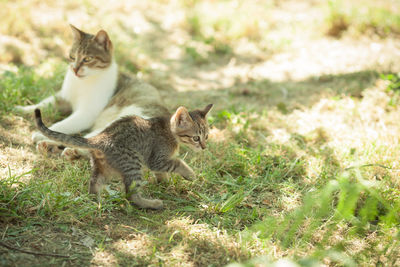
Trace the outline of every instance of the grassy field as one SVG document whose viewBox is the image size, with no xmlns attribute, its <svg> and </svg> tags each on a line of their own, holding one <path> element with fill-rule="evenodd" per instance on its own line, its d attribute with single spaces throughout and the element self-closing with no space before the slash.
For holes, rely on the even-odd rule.
<svg viewBox="0 0 400 267">
<path fill-rule="evenodd" d="M 0 2 L 0 57 L 0 266 L 275 266 L 388 266 L 400 266 L 400 120 L 400 45 L 400 3 L 391 0 L 337 1 L 195 1 L 119 1 L 112 5 L 107 1 L 79 1 L 75 2 L 19 0 Z M 171 110 L 182 104 L 192 108 L 214 102 L 210 121 L 212 127 L 208 149 L 200 154 L 182 148 L 181 154 L 198 175 L 198 180 L 192 183 L 175 176 L 159 184 L 147 172 L 145 193 L 164 200 L 165 209 L 161 211 L 140 210 L 125 201 L 119 181 L 107 186 L 100 204 L 88 196 L 89 163 L 84 160 L 69 162 L 61 158 L 38 154 L 29 137 L 35 129 L 31 116 L 22 117 L 13 112 L 13 106 L 35 103 L 58 90 L 61 86 L 67 65 L 65 58 L 72 39 L 68 22 L 91 33 L 103 28 L 108 31 L 115 45 L 115 56 L 121 68 L 156 86 Z M 61 119 L 59 114 L 46 109 L 44 116 L 48 122 Z M 25 251 L 47 255 L 31 255 Z"/>
</svg>

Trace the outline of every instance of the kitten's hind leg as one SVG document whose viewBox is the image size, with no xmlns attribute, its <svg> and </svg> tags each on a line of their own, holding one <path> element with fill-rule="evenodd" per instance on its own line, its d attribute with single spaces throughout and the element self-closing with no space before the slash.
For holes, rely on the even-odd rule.
<svg viewBox="0 0 400 267">
<path fill-rule="evenodd" d="M 102 188 L 105 181 L 105 176 L 104 174 L 106 166 L 105 165 L 105 160 L 100 158 L 97 158 L 93 153 L 91 158 L 92 172 L 91 178 L 89 184 L 89 193 L 91 194 L 95 194 L 99 199 L 101 192 Z"/>
<path fill-rule="evenodd" d="M 165 172 L 155 172 L 155 176 L 158 183 L 160 183 L 167 180 L 168 178 L 168 174 Z"/>
</svg>

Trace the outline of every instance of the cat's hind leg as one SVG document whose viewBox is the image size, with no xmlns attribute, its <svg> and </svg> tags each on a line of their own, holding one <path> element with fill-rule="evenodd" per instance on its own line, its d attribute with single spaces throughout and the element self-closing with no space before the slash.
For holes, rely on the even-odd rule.
<svg viewBox="0 0 400 267">
<path fill-rule="evenodd" d="M 75 160 L 82 158 L 90 158 L 90 153 L 88 150 L 84 149 L 81 149 L 66 147 L 61 154 L 61 156 L 68 160 L 72 161 Z"/>
<path fill-rule="evenodd" d="M 75 160 L 82 158 L 86 158 L 89 159 L 90 157 L 90 151 L 86 149 L 80 149 L 76 148 L 66 147 L 62 153 L 61 156 L 68 160 L 72 161 Z M 93 131 L 85 135 L 85 138 L 89 138 L 97 135 L 104 129 L 99 129 L 94 131 Z"/>
<path fill-rule="evenodd" d="M 36 146 L 37 151 L 43 154 L 61 154 L 61 153 L 64 149 L 66 147 L 57 142 L 50 140 L 41 140 L 43 141 L 39 141 Z"/>
</svg>

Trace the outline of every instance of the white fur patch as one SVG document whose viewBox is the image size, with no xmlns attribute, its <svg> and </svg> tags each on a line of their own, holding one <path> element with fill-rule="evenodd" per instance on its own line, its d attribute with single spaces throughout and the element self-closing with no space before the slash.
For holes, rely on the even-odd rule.
<svg viewBox="0 0 400 267">
<path fill-rule="evenodd" d="M 96 119 L 112 97 L 117 84 L 118 72 L 117 64 L 114 61 L 108 68 L 100 70 L 96 70 L 90 75 L 80 78 L 75 75 L 69 67 L 67 72 L 59 95 L 70 103 L 73 111 L 71 115 L 63 120 L 51 126 L 50 129 L 68 134 L 77 133 L 92 127 Z"/>
<path fill-rule="evenodd" d="M 141 117 L 145 119 L 149 119 L 150 117 L 143 114 L 143 112 L 142 108 L 138 107 L 134 105 L 129 106 L 125 107 L 121 110 L 119 117 L 121 117 L 131 115 L 135 115 Z"/>
<path fill-rule="evenodd" d="M 150 118 L 150 117 L 143 114 L 143 109 L 139 107 L 134 105 L 130 105 L 130 106 L 119 108 L 115 106 L 112 106 L 103 111 L 100 115 L 90 133 L 85 136 L 87 137 L 91 137 L 96 135 L 115 121 L 123 117 L 135 115 L 146 119 Z"/>
</svg>

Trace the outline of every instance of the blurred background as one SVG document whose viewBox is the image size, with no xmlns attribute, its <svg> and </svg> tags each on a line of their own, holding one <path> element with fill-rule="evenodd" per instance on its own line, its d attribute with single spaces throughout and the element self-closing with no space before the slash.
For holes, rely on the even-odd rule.
<svg viewBox="0 0 400 267">
<path fill-rule="evenodd" d="M 25 1 L 1 1 L 0 71 L 28 71 L 43 77 L 60 77 L 66 66 L 65 57 L 72 41 L 69 23 L 87 32 L 95 33 L 100 29 L 106 29 L 114 43 L 116 59 L 120 66 L 157 86 L 168 97 L 173 92 L 208 90 L 209 99 L 203 94 L 196 95 L 200 102 L 219 97 L 225 98 L 227 92 L 249 97 L 255 106 L 267 104 L 286 104 L 282 108 L 287 109 L 319 99 L 321 95 L 328 96 L 340 94 L 345 90 L 356 96 L 361 92 L 356 83 L 363 83 L 372 76 L 364 71 L 387 72 L 399 72 L 399 64 L 400 4 L 394 0 L 361 0 L 343 1 L 339 0 L 275 1 L 271 0 L 257 1 L 202 1 L 198 0 L 146 1 L 76 1 L 72 2 L 23 0 Z M 356 74 L 351 77 L 350 86 L 321 91 L 319 87 L 300 88 L 266 85 L 270 82 L 305 81 L 310 78 L 319 79 L 325 75 L 340 75 L 344 74 Z M 169 101 L 174 107 L 175 94 Z M 258 103 L 259 95 L 266 96 Z M 24 98 L 29 96 L 22 89 Z M 35 100 L 33 95 L 29 95 L 30 100 Z"/>
<path fill-rule="evenodd" d="M 302 80 L 312 76 L 349 73 L 370 69 L 395 70 L 399 52 L 398 37 L 400 33 L 400 3 L 394 0 L 354 0 L 350 1 L 330 0 L 291 1 L 287 0 L 241 1 L 174 0 L 170 1 L 76 1 L 72 2 L 23 0 L 19 1 L 1 1 L 1 19 L 0 62 L 2 70 L 15 70 L 20 66 L 40 66 L 50 76 L 51 64 L 62 64 L 72 39 L 68 22 L 87 32 L 94 33 L 104 28 L 110 35 L 114 43 L 118 63 L 131 72 L 153 73 L 152 77 L 162 83 L 161 88 L 170 86 L 178 90 L 190 90 L 213 89 L 232 86 L 239 81 L 266 79 L 273 81 Z"/>
</svg>

